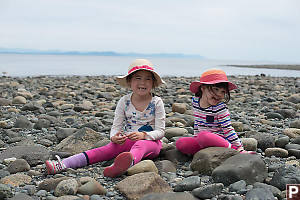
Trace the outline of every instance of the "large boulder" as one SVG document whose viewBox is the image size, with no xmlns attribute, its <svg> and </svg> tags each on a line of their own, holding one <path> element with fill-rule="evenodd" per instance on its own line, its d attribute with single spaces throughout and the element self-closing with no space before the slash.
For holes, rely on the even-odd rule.
<svg viewBox="0 0 300 200">
<path fill-rule="evenodd" d="M 286 165 L 281 167 L 277 170 L 276 170 L 269 184 L 278 188 L 283 191 L 284 190 L 286 189 L 286 185 L 289 184 L 300 184 L 300 170 L 298 167 L 291 165 Z"/>
<path fill-rule="evenodd" d="M 1 152 L 0 156 L 0 160 L 2 160 L 3 162 L 4 159 L 14 157 L 18 159 L 23 159 L 27 161 L 30 166 L 35 166 L 39 164 L 41 164 L 46 160 L 50 158 L 50 151 L 45 148 L 41 146 L 35 145 L 31 146 L 19 146 L 11 147 Z"/>
<path fill-rule="evenodd" d="M 229 158 L 225 161 L 219 166 L 213 170 L 212 175 L 214 182 L 220 182 L 227 186 L 233 183 L 241 180 L 245 180 L 247 184 L 252 184 L 256 182 L 263 182 L 263 181 L 268 175 L 267 167 L 262 159 L 259 155 L 245 154 L 239 154 Z"/>
<path fill-rule="evenodd" d="M 210 147 L 199 151 L 195 154 L 194 155 L 193 159 L 190 166 L 193 171 L 198 171 L 200 174 L 211 175 L 212 171 L 228 158 L 234 155 L 238 154 L 238 152 L 237 151 L 230 148 L 216 147 Z"/>
<path fill-rule="evenodd" d="M 196 200 L 196 198 L 191 194 L 187 192 L 168 192 L 164 193 L 154 193 L 148 194 L 142 197 L 140 200 L 166 200 L 170 199 L 175 200 Z"/>
<path fill-rule="evenodd" d="M 170 192 L 173 190 L 172 189 L 167 182 L 162 179 L 159 175 L 153 172 L 148 172 L 144 173 L 140 173 L 130 176 L 119 182 L 116 186 L 117 189 L 126 196 L 128 200 L 137 200 L 144 196 L 144 195 L 152 193 L 163 193 Z"/>
<path fill-rule="evenodd" d="M 86 127 L 84 127 L 73 134 L 64 139 L 55 147 L 55 151 L 70 152 L 68 153 L 75 154 L 80 153 L 88 150 L 93 148 L 98 141 L 108 138 L 104 135 L 102 135 L 98 132 Z"/>
</svg>

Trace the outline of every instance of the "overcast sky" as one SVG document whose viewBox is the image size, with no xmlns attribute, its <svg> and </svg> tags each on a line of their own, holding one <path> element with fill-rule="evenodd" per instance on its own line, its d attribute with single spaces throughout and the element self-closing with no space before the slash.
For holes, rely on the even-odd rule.
<svg viewBox="0 0 300 200">
<path fill-rule="evenodd" d="M 293 62 L 300 63 L 300 0 L 153 0 L 149 1 L 143 0 L 0 0 L 0 48 L 25 48 L 45 50 L 111 51 L 125 53 L 129 52 L 146 53 L 174 53 L 197 54 L 214 59 L 224 59 Z"/>
</svg>

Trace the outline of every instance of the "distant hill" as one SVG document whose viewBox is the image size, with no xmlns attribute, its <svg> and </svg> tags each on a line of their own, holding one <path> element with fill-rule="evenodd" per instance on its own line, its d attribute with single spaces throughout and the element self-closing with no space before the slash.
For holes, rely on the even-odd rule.
<svg viewBox="0 0 300 200">
<path fill-rule="evenodd" d="M 122 56 L 143 57 L 178 57 L 199 58 L 204 59 L 204 57 L 199 55 L 193 54 L 172 53 L 159 53 L 147 54 L 131 52 L 129 53 L 120 53 L 112 51 L 105 51 L 101 52 L 95 51 L 70 51 L 50 50 L 39 50 L 31 49 L 11 48 L 1 48 L 0 46 L 0 54 L 29 54 L 50 55 L 88 55 L 109 56 Z"/>
</svg>

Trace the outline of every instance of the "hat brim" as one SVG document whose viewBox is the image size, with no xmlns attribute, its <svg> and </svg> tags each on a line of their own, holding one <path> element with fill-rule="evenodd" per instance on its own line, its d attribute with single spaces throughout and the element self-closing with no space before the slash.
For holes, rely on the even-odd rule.
<svg viewBox="0 0 300 200">
<path fill-rule="evenodd" d="M 228 83 L 228 87 L 229 91 L 236 89 L 237 89 L 237 86 L 229 81 L 215 81 L 205 82 L 195 81 L 191 83 L 190 86 L 190 91 L 193 93 L 197 93 L 199 91 L 199 87 L 204 84 L 210 84 L 210 85 L 219 83 L 223 82 L 227 82 Z"/>
<path fill-rule="evenodd" d="M 122 76 L 118 76 L 117 75 L 116 80 L 121 86 L 126 88 L 130 88 L 130 86 L 127 81 L 127 77 L 131 74 L 137 71 L 142 70 L 148 71 L 152 73 L 154 76 L 154 77 L 156 80 L 154 84 L 154 87 L 158 87 L 163 84 L 165 84 L 165 83 L 161 78 L 158 73 L 152 70 L 146 69 L 138 69 L 134 71 L 133 71 L 129 74 Z"/>
</svg>

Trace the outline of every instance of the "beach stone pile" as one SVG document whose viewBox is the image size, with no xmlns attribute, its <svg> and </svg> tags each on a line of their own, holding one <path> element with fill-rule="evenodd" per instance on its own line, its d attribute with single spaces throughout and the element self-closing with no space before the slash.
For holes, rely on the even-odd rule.
<svg viewBox="0 0 300 200">
<path fill-rule="evenodd" d="M 188 90 L 190 82 L 198 79 L 198 77 L 162 77 L 166 82 L 165 86 L 155 89 L 155 94 L 162 97 L 166 112 L 166 131 L 160 156 L 153 160 L 144 160 L 130 168 L 126 174 L 114 179 L 103 176 L 103 169 L 112 164 L 113 160 L 103 162 L 77 169 L 70 169 L 55 175 L 47 175 L 44 163 L 46 159 L 56 159 L 55 154 L 64 158 L 87 150 L 105 145 L 109 142 L 109 133 L 113 120 L 115 107 L 119 99 L 130 91 L 119 86 L 112 76 L 83 77 L 79 76 L 61 77 L 57 76 L 21 77 L 0 77 L 0 199 L 29 200 L 35 199 L 54 200 L 71 200 L 75 199 L 94 200 L 103 200 L 112 199 L 117 200 L 134 199 L 149 200 L 185 200 L 202 199 L 223 200 L 286 199 L 286 184 L 300 184 L 300 78 L 284 77 L 270 77 L 262 75 L 259 76 L 238 76 L 228 77 L 240 87 L 231 93 L 231 99 L 228 104 L 234 128 L 243 142 L 245 149 L 258 154 L 241 154 L 232 149 L 213 147 L 201 150 L 194 155 L 185 155 L 176 150 L 175 145 L 176 140 L 181 137 L 189 137 L 193 135 L 193 114 L 191 106 L 192 93 Z"/>
</svg>

